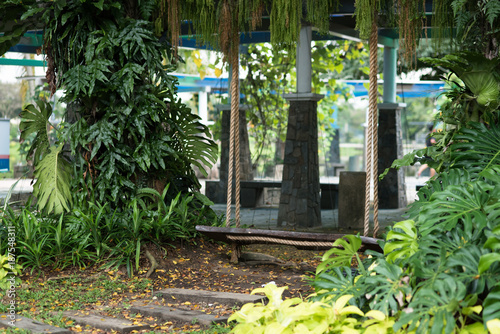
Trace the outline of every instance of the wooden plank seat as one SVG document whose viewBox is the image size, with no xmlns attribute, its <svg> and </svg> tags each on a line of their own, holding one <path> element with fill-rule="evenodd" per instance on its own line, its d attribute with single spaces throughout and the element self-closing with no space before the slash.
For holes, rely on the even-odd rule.
<svg viewBox="0 0 500 334">
<path fill-rule="evenodd" d="M 223 227 L 203 226 L 198 225 L 195 229 L 199 232 L 214 240 L 229 243 L 234 242 L 239 245 L 258 244 L 275 244 L 290 245 L 300 249 L 309 249 L 324 250 L 331 249 L 334 241 L 345 236 L 345 234 L 321 233 L 301 232 L 297 232 L 274 230 L 256 229 L 234 228 Z M 382 250 L 378 243 L 378 239 L 367 237 L 361 237 L 362 243 L 362 250 L 369 249 L 381 252 Z"/>
<path fill-rule="evenodd" d="M 282 184 L 281 181 L 251 180 L 253 181 L 240 181 L 240 196 L 241 200 L 240 203 L 243 208 L 256 208 L 265 188 L 281 188 Z M 339 184 L 329 183 L 320 183 L 321 193 L 320 209 L 338 209 L 338 196 Z M 224 197 L 217 193 L 219 191 L 218 186 L 219 181 L 212 181 L 206 180 L 206 194 L 210 199 L 216 203 L 223 203 Z"/>
</svg>

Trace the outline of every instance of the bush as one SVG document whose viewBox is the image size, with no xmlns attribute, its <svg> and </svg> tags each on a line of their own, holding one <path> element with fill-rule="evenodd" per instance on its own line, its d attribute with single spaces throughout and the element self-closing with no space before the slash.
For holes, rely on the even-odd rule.
<svg viewBox="0 0 500 334">
<path fill-rule="evenodd" d="M 169 204 L 165 197 L 168 191 L 168 185 L 162 195 L 152 189 L 142 189 L 124 210 L 112 209 L 108 203 L 80 203 L 71 213 L 58 215 L 47 215 L 29 209 L 29 205 L 18 212 L 7 206 L 0 234 L 0 240 L 6 240 L 8 231 L 6 226 L 12 226 L 16 233 L 17 259 L 26 268 L 31 268 L 31 272 L 47 267 L 64 268 L 68 266 L 76 266 L 82 268 L 94 264 L 104 262 L 109 266 L 125 265 L 130 276 L 139 268 L 139 260 L 146 244 L 152 243 L 162 247 L 167 243 L 176 240 L 192 240 L 198 236 L 195 226 L 201 224 L 220 225 L 222 221 L 210 208 L 211 202 L 203 195 L 199 193 L 178 194 Z M 0 246 L 0 254 L 4 254 L 9 246 L 3 242 Z"/>
</svg>

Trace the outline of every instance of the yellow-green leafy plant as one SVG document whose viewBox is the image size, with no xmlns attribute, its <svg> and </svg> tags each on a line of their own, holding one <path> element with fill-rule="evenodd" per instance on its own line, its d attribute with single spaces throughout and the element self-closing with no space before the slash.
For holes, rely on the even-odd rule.
<svg viewBox="0 0 500 334">
<path fill-rule="evenodd" d="M 281 295 L 287 287 L 278 287 L 273 282 L 262 288 L 255 289 L 251 294 L 264 293 L 268 300 L 268 304 L 256 303 L 248 303 L 230 317 L 228 321 L 236 321 L 237 325 L 233 328 L 232 332 L 237 334 L 255 333 L 271 333 L 275 334 L 286 333 L 312 333 L 316 334 L 327 333 L 389 333 L 394 323 L 394 319 L 379 311 L 374 310 L 364 313 L 356 306 L 349 305 L 350 295 L 343 296 L 331 304 L 320 301 L 303 300 L 299 297 L 283 300 Z"/>
<path fill-rule="evenodd" d="M 12 278 L 8 276 L 16 275 L 14 281 L 16 286 L 21 283 L 20 275 L 22 270 L 22 266 L 18 264 L 13 264 L 12 261 L 9 261 L 9 254 L 3 255 L 0 254 L 0 290 L 6 290 L 12 285 L 10 281 Z"/>
</svg>

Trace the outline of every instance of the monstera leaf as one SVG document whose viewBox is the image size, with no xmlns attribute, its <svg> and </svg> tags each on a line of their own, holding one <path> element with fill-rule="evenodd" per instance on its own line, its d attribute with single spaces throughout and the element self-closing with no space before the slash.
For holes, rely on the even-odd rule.
<svg viewBox="0 0 500 334">
<path fill-rule="evenodd" d="M 32 104 L 26 106 L 20 114 L 21 120 L 19 127 L 21 132 L 20 137 L 21 141 L 26 140 L 31 134 L 35 134 L 35 137 L 28 152 L 28 156 L 34 155 L 34 163 L 35 165 L 41 160 L 43 155 L 48 149 L 50 145 L 48 137 L 48 130 L 51 125 L 48 120 L 52 114 L 52 108 L 50 104 L 44 101 L 38 100 L 36 102 L 38 109 Z"/>
<path fill-rule="evenodd" d="M 188 163 L 198 167 L 206 177 L 208 174 L 204 167 L 210 168 L 218 160 L 218 147 L 212 139 L 207 127 L 202 124 L 198 116 L 187 112 L 175 111 L 172 110 L 171 116 L 175 130 L 173 136 L 175 140 L 174 148 L 185 158 Z"/>
<path fill-rule="evenodd" d="M 423 237 L 437 230 L 444 233 L 454 228 L 458 222 L 463 222 L 465 229 L 480 228 L 484 228 L 487 223 L 487 215 L 483 208 L 490 200 L 488 193 L 492 186 L 482 181 L 466 182 L 460 186 L 449 186 L 443 191 L 434 193 L 431 197 L 430 202 L 422 206 L 418 224 L 419 231 Z"/>
<path fill-rule="evenodd" d="M 387 315 L 391 315 L 390 311 L 395 312 L 402 308 L 411 297 L 413 293 L 411 286 L 409 284 L 409 277 L 403 273 L 403 270 L 397 265 L 389 263 L 383 260 L 379 260 L 373 268 L 373 272 L 366 278 L 367 292 L 367 298 L 369 299 L 371 309 L 379 310 L 383 312 Z"/>
<path fill-rule="evenodd" d="M 460 310 L 462 306 L 466 306 L 463 301 L 466 295 L 466 286 L 449 275 L 442 274 L 439 280 L 436 280 L 431 288 L 423 288 L 418 290 L 413 297 L 407 309 L 402 311 L 400 319 L 395 325 L 395 331 L 407 325 L 409 331 L 416 329 L 416 334 L 431 333 L 452 333 L 455 327 L 456 321 L 455 316 Z"/>
<path fill-rule="evenodd" d="M 432 178 L 427 181 L 426 185 L 417 192 L 418 200 L 414 202 L 409 206 L 408 213 L 408 218 L 417 222 L 419 218 L 422 208 L 426 206 L 431 200 L 432 194 L 445 190 L 448 186 L 455 185 L 462 185 L 463 183 L 471 180 L 471 176 L 467 170 L 455 168 L 448 171 L 440 173 L 437 178 Z"/>
<path fill-rule="evenodd" d="M 322 257 L 322 262 L 317 266 L 316 273 L 317 276 L 320 273 L 328 270 L 333 267 L 352 266 L 352 259 L 356 256 L 359 249 L 361 247 L 362 241 L 360 237 L 352 235 L 348 235 L 343 238 L 338 239 L 334 242 L 332 246 L 333 248 L 326 252 Z"/>
<path fill-rule="evenodd" d="M 361 308 L 363 302 L 361 297 L 365 294 L 364 276 L 358 276 L 356 280 L 350 267 L 335 267 L 327 272 L 323 272 L 316 276 L 314 280 L 311 284 L 317 292 L 313 298 L 313 300 L 321 300 L 328 303 L 330 302 L 334 302 L 340 297 L 348 295 L 352 295 L 353 297 L 350 302 L 350 304 Z"/>
<path fill-rule="evenodd" d="M 496 165 L 500 165 L 500 127 L 497 125 L 487 126 L 481 123 L 469 123 L 467 128 L 463 128 L 454 136 L 454 144 L 451 145 L 450 149 L 452 152 L 451 157 L 455 167 L 465 168 L 471 172 L 480 172 Z"/>
<path fill-rule="evenodd" d="M 394 263 L 396 259 L 405 259 L 416 253 L 418 250 L 418 234 L 415 226 L 415 222 L 411 220 L 406 220 L 397 223 L 394 225 L 392 230 L 387 233 L 386 242 L 384 246 L 384 253 L 387 257 L 386 258 L 389 263 Z"/>
<path fill-rule="evenodd" d="M 71 203 L 70 180 L 70 168 L 69 164 L 63 157 L 61 153 L 63 146 L 62 144 L 56 147 L 52 147 L 35 168 L 34 176 L 37 180 L 33 187 L 33 194 L 38 199 L 37 204 L 39 208 L 45 210 L 50 213 L 52 211 L 57 214 L 63 213 L 65 211 L 69 211 Z"/>
</svg>

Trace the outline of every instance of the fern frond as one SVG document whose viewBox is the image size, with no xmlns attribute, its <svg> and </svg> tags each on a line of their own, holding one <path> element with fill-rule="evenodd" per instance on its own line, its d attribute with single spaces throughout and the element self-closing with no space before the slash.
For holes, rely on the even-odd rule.
<svg viewBox="0 0 500 334">
<path fill-rule="evenodd" d="M 488 22 L 493 28 L 494 21 L 498 19 L 500 16 L 500 2 L 496 1 L 489 1 L 485 4 L 484 8 L 485 14 Z"/>
<path fill-rule="evenodd" d="M 37 180 L 33 188 L 33 194 L 38 199 L 37 204 L 40 209 L 50 213 L 52 211 L 57 214 L 61 214 L 65 211 L 69 211 L 72 200 L 70 189 L 70 165 L 63 157 L 61 153 L 64 144 L 52 147 L 35 168 L 34 175 Z"/>
</svg>

